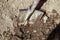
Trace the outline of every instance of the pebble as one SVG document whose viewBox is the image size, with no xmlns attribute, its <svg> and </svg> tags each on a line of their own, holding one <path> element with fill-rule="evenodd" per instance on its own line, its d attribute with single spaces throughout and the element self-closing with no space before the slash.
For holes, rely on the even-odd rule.
<svg viewBox="0 0 60 40">
<path fill-rule="evenodd" d="M 26 32 L 29 33 L 29 31 Z"/>
<path fill-rule="evenodd" d="M 45 24 L 46 22 L 48 18 L 49 17 L 45 16 L 43 18 Z"/>
<path fill-rule="evenodd" d="M 35 30 L 32 32 L 36 33 L 38 31 Z"/>
</svg>

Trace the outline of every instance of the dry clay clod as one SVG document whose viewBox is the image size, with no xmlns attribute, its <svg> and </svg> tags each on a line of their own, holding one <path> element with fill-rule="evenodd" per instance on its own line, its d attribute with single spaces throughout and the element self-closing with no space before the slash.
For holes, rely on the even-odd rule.
<svg viewBox="0 0 60 40">
<path fill-rule="evenodd" d="M 41 18 L 42 17 L 44 13 L 40 11 L 37 10 L 36 9 L 29 20 L 29 23 L 32 24 L 36 21 L 38 17 Z"/>
<path fill-rule="evenodd" d="M 36 7 L 40 0 L 35 0 L 32 5 L 31 8 L 28 8 L 26 15 L 22 16 L 25 18 L 23 18 L 24 22 L 21 24 L 27 24 L 27 19 L 28 21 L 33 14 L 33 12 L 34 12 Z M 21 18 L 20 17 L 20 19 L 21 19 Z"/>
</svg>

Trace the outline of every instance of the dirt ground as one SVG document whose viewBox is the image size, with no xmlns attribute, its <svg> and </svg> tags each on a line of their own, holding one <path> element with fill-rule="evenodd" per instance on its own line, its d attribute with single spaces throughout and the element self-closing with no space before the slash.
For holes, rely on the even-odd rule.
<svg viewBox="0 0 60 40">
<path fill-rule="evenodd" d="M 59 24 L 60 25 L 59 22 L 60 24 L 60 14 L 58 13 L 60 13 L 59 9 L 60 11 L 59 7 L 60 8 L 60 6 L 59 6 L 60 4 L 59 5 L 60 2 L 60 1 L 58 2 L 59 1 L 53 0 L 54 1 L 50 0 L 40 0 L 40 2 L 35 9 L 35 10 L 32 15 L 30 19 L 28 18 L 29 19 L 26 23 L 25 18 L 27 14 L 27 10 L 28 12 L 29 8 L 33 3 L 33 1 L 36 2 L 37 0 L 0 0 L 0 40 L 59 40 L 59 36 L 57 36 L 57 39 L 51 39 L 56 37 L 53 37 L 57 34 L 58 35 L 60 35 L 59 33 L 60 31 L 58 31 L 58 28 L 60 28 L 60 26 L 57 26 Z M 54 36 L 50 36 L 49 38 L 49 36 L 53 31 L 53 33 L 57 30 L 56 34 L 51 34 Z M 55 31 L 53 30 L 57 27 L 58 27 Z M 56 1 L 56 5 L 55 3 Z M 57 7 L 54 7 L 55 6 Z M 22 10 L 23 9 L 25 10 Z M 38 14 L 39 13 L 41 14 Z"/>
</svg>

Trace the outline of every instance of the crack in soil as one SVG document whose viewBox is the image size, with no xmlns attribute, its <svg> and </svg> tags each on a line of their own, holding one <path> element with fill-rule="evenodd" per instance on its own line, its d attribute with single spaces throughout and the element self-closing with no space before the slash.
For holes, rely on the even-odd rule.
<svg viewBox="0 0 60 40">
<path fill-rule="evenodd" d="M 50 33 L 47 39 L 48 40 L 60 40 L 60 24 L 58 24 L 56 28 Z"/>
<path fill-rule="evenodd" d="M 32 13 L 31 12 L 27 19 L 28 21 L 32 15 L 33 14 L 35 10 L 39 10 L 45 13 L 44 14 L 43 17 L 46 13 L 46 11 L 41 10 L 41 8 L 43 5 L 47 0 L 40 0 L 36 7 L 35 8 Z M 34 4 L 31 5 L 34 6 Z M 31 6 L 31 8 L 32 8 L 32 7 Z"/>
<path fill-rule="evenodd" d="M 47 0 L 40 0 L 35 9 L 34 9 L 32 13 L 31 12 L 27 19 L 27 20 L 29 24 L 29 20 L 32 15 L 33 14 L 35 10 L 39 10 L 45 13 L 43 14 L 42 18 L 45 14 L 46 16 L 46 11 L 41 10 L 41 8 L 43 5 Z M 14 35 L 17 36 L 19 38 L 21 38 L 21 40 L 24 40 L 25 36 L 25 34 L 23 30 L 25 28 L 20 28 L 20 32 L 22 33 L 21 37 L 18 35 Z M 24 11 L 25 10 L 26 11 L 28 9 L 23 9 L 18 11 Z M 31 40 L 31 36 L 30 34 L 30 38 Z M 34 6 L 34 5 L 35 4 L 31 5 Z"/>
</svg>

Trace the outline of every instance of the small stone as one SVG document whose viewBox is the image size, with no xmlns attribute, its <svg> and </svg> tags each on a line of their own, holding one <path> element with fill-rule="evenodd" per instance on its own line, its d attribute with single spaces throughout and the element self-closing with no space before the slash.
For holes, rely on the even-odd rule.
<svg viewBox="0 0 60 40">
<path fill-rule="evenodd" d="M 49 17 L 45 16 L 43 18 L 45 24 L 46 22 L 48 18 Z"/>
<path fill-rule="evenodd" d="M 35 30 L 32 32 L 36 33 L 38 31 Z"/>
<path fill-rule="evenodd" d="M 29 31 L 26 32 L 29 33 Z"/>
</svg>

